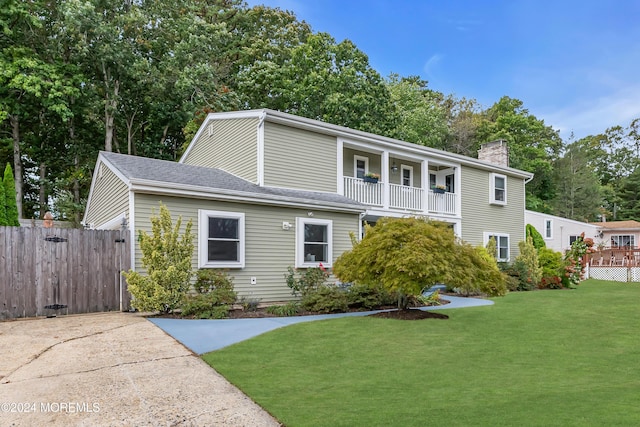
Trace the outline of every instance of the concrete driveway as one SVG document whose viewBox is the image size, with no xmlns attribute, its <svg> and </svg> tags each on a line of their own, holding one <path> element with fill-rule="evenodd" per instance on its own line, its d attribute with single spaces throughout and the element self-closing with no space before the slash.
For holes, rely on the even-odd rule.
<svg viewBox="0 0 640 427">
<path fill-rule="evenodd" d="M 242 426 L 280 426 L 278 422 L 186 348 L 139 314 L 133 313 L 101 313 L 94 314 L 20 320 L 0 322 L 0 425 L 5 426 Z"/>
</svg>

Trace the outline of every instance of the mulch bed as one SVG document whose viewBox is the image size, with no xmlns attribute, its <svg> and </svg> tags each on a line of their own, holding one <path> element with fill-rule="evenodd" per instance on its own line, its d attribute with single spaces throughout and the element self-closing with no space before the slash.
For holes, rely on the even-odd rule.
<svg viewBox="0 0 640 427">
<path fill-rule="evenodd" d="M 438 319 L 448 319 L 448 316 L 439 313 L 421 310 L 415 308 L 407 310 L 397 310 L 395 306 L 388 306 L 386 307 L 379 307 L 375 309 L 365 310 L 352 309 L 350 312 L 356 312 L 382 310 L 391 310 L 383 312 L 368 315 L 368 316 L 382 318 L 405 320 Z M 229 311 L 228 319 L 264 318 L 279 317 L 266 311 L 266 308 L 259 308 L 255 310 L 250 310 L 234 309 Z M 148 317 L 172 318 L 177 319 L 194 319 L 197 317 L 191 316 L 183 316 L 179 313 L 172 313 L 168 314 L 156 314 Z M 310 312 L 299 312 L 295 316 L 306 316 L 313 315 L 326 314 L 328 313 Z M 450 302 L 444 299 L 440 299 L 440 305 L 444 305 Z"/>
</svg>

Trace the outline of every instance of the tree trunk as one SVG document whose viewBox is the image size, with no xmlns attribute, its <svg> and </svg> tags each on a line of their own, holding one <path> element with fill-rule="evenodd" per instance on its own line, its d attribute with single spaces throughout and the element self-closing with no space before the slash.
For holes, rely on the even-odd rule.
<svg viewBox="0 0 640 427">
<path fill-rule="evenodd" d="M 19 220 L 23 218 L 23 209 L 22 205 L 23 193 L 23 177 L 22 179 L 23 172 L 21 159 L 20 138 L 19 121 L 18 117 L 14 115 L 9 115 L 12 132 L 14 163 L 14 175 L 16 195 L 16 202 Z"/>
<path fill-rule="evenodd" d="M 110 84 L 111 78 L 110 73 L 103 61 L 102 67 L 105 90 L 105 151 L 109 152 L 113 152 L 114 122 L 116 111 L 118 104 L 119 82 L 117 79 L 113 81 L 113 89 Z"/>
<path fill-rule="evenodd" d="M 80 206 L 80 185 L 78 179 L 74 178 L 72 186 L 73 196 L 73 200 L 74 206 Z M 74 221 L 76 225 L 80 223 L 82 219 L 81 214 L 83 213 L 74 209 Z M 80 168 L 80 162 L 77 153 L 74 157 L 74 167 L 77 172 Z"/>
<path fill-rule="evenodd" d="M 113 152 L 113 142 L 114 126 L 115 110 L 117 106 L 117 101 L 114 99 L 107 99 L 105 103 L 105 151 L 109 152 Z"/>
<path fill-rule="evenodd" d="M 74 177 L 72 183 L 72 188 L 73 202 L 74 206 L 78 206 L 80 203 L 80 186 L 77 173 L 80 168 L 80 160 L 77 152 L 75 132 L 75 122 L 73 116 L 69 120 L 68 124 L 69 126 L 69 134 L 70 144 L 76 152 L 74 155 L 74 172 L 75 170 Z M 74 218 L 75 224 L 80 224 L 81 218 L 81 212 L 74 210 Z M 72 98 L 69 104 L 74 105 L 74 99 Z"/>
<path fill-rule="evenodd" d="M 135 139 L 134 138 L 137 131 L 144 128 L 146 122 L 142 122 L 138 128 L 135 128 L 135 119 L 137 114 L 134 112 L 131 116 L 126 118 L 127 136 L 127 153 L 130 155 L 136 155 Z"/>
<path fill-rule="evenodd" d="M 39 218 L 43 219 L 48 207 L 47 201 L 46 186 L 45 181 L 46 183 L 46 163 L 42 162 L 39 166 L 39 183 L 40 181 L 39 190 Z"/>
</svg>

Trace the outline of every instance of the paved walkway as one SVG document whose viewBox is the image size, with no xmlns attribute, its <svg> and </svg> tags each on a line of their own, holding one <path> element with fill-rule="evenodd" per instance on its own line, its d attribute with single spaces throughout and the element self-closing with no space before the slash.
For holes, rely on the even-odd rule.
<svg viewBox="0 0 640 427">
<path fill-rule="evenodd" d="M 38 318 L 0 322 L 0 426 L 170 426 L 277 427 L 279 423 L 193 353 L 137 313 L 101 313 L 64 316 L 56 318 Z"/>
<path fill-rule="evenodd" d="M 349 316 L 364 316 L 377 312 L 375 311 L 368 312 L 344 313 L 322 315 L 244 319 L 199 320 L 185 319 L 151 318 L 149 320 L 195 353 L 202 354 L 216 350 L 278 328 L 297 323 Z M 465 298 L 445 295 L 445 297 L 451 303 L 441 306 L 428 307 L 428 311 L 467 307 L 492 305 L 493 301 L 475 298 Z"/>
</svg>

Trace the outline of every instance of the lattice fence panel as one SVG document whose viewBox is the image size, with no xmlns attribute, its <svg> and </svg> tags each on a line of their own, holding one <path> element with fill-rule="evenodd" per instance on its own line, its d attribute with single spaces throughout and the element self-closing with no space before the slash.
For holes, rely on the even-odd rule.
<svg viewBox="0 0 640 427">
<path fill-rule="evenodd" d="M 640 282 L 640 267 L 606 267 L 590 266 L 589 271 L 589 278 L 612 281 L 625 282 Z"/>
</svg>

